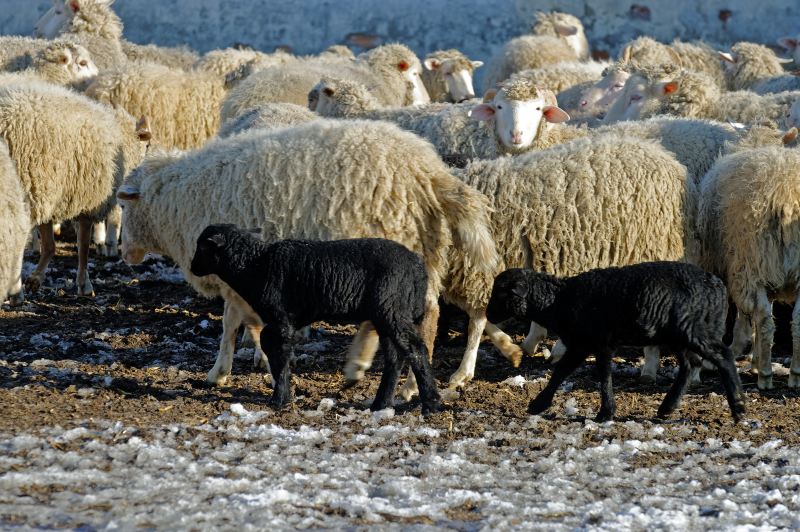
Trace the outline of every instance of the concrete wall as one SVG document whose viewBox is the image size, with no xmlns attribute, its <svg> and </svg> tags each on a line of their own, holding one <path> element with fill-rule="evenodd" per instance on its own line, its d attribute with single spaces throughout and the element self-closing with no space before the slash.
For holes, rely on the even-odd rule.
<svg viewBox="0 0 800 532">
<path fill-rule="evenodd" d="M 616 53 L 620 44 L 641 34 L 648 34 L 661 40 L 702 38 L 722 44 L 745 40 L 773 43 L 780 36 L 800 33 L 800 0 L 118 0 L 113 6 L 125 22 L 125 37 L 134 42 L 168 45 L 186 44 L 200 51 L 223 47 L 237 41 L 246 42 L 260 49 L 270 50 L 279 45 L 289 45 L 298 53 L 312 53 L 343 40 L 348 33 L 361 32 L 408 44 L 420 54 L 440 48 L 458 47 L 475 59 L 486 60 L 497 47 L 510 38 L 526 32 L 535 11 L 557 9 L 575 14 L 583 20 L 593 48 Z M 36 20 L 51 5 L 49 0 L 0 0 L 0 31 L 4 34 L 29 34 Z"/>
</svg>

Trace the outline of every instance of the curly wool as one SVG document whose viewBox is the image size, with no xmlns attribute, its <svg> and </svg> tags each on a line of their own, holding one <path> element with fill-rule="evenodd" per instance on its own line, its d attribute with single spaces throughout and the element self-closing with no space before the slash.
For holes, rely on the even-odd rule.
<svg viewBox="0 0 800 532">
<path fill-rule="evenodd" d="M 223 79 L 213 74 L 200 71 L 186 72 L 151 63 L 131 63 L 126 67 L 102 72 L 89 86 L 86 91 L 87 95 L 101 102 L 124 109 L 135 117 L 147 116 L 153 119 L 152 134 L 162 146 L 190 149 L 200 147 L 210 138 L 217 134 L 220 123 L 220 108 L 227 93 Z"/>
<path fill-rule="evenodd" d="M 525 79 L 534 86 L 559 93 L 577 85 L 589 82 L 594 83 L 600 80 L 610 65 L 602 62 L 571 62 L 545 66 L 540 68 L 520 71 L 512 75 L 509 80 Z"/>
<path fill-rule="evenodd" d="M 144 148 L 136 135 L 134 119 L 122 110 L 114 110 L 67 89 L 39 82 L 25 81 L 0 86 L 0 136 L 7 142 L 29 205 L 32 225 L 37 225 L 53 221 L 69 220 L 81 215 L 87 215 L 99 221 L 105 217 L 113 205 L 113 193 L 125 174 L 137 165 L 144 155 Z"/>
<path fill-rule="evenodd" d="M 318 119 L 318 115 L 303 107 L 287 103 L 271 103 L 251 110 L 238 118 L 223 124 L 218 134 L 219 138 L 226 138 L 230 136 L 254 129 L 278 129 L 298 125 Z"/>
<path fill-rule="evenodd" d="M 553 12 L 537 12 L 534 24 L 531 29 L 531 34 L 545 36 L 562 37 L 557 28 L 559 26 L 573 27 L 577 31 L 576 35 L 571 37 L 574 41 L 573 48 L 579 60 L 589 60 L 589 45 L 582 22 L 576 17 L 570 14 L 555 11 Z"/>
<path fill-rule="evenodd" d="M 722 90 L 728 86 L 725 77 L 725 73 L 717 52 L 705 43 L 688 43 L 676 40 L 668 46 L 649 37 L 640 37 L 627 44 L 624 48 L 631 47 L 630 60 L 640 67 L 656 67 L 666 64 L 704 74 L 714 81 Z"/>
<path fill-rule="evenodd" d="M 244 65 L 250 64 L 250 73 L 270 67 L 289 63 L 297 59 L 293 55 L 282 52 L 269 54 L 254 50 L 243 50 L 232 48 L 213 50 L 205 54 L 195 62 L 194 68 L 210 72 L 221 76 L 225 76 L 235 71 Z"/>
<path fill-rule="evenodd" d="M 552 36 L 537 36 L 518 37 L 509 41 L 493 56 L 489 62 L 484 83 L 484 91 L 495 88 L 514 73 L 559 63 L 577 61 L 578 57 L 573 49 L 563 39 Z"/>
<path fill-rule="evenodd" d="M 0 305 L 4 302 L 9 294 L 13 294 L 20 286 L 25 245 L 31 228 L 30 213 L 22 187 L 14 165 L 5 142 L 0 141 Z"/>
<path fill-rule="evenodd" d="M 121 45 L 123 52 L 129 61 L 157 63 L 174 69 L 189 70 L 193 68 L 195 64 L 200 58 L 198 54 L 186 46 L 172 47 L 163 47 L 152 44 L 144 45 L 134 43 L 122 40 Z"/>
<path fill-rule="evenodd" d="M 730 90 L 747 90 L 763 80 L 784 75 L 784 69 L 774 52 L 765 46 L 747 42 L 741 42 L 734 45 L 731 49 L 731 54 L 735 60 L 734 64 L 726 63 L 726 75 Z"/>
<path fill-rule="evenodd" d="M 350 61 L 313 58 L 294 61 L 285 65 L 268 68 L 252 73 L 233 89 L 225 100 L 221 112 L 223 121 L 227 121 L 265 103 L 284 102 L 303 106 L 307 104 L 308 94 L 321 79 L 331 76 L 357 81 L 371 88 L 375 96 L 382 105 L 400 107 L 411 103 L 413 87 L 396 65 L 404 61 L 411 67 L 421 71 L 420 62 L 411 50 L 401 45 L 385 45 L 360 56 L 357 61 Z"/>
<path fill-rule="evenodd" d="M 501 251 L 504 268 L 523 267 L 560 276 L 574 275 L 592 268 L 623 265 L 646 261 L 691 259 L 695 253 L 692 238 L 696 193 L 693 181 L 687 178 L 687 170 L 657 143 L 612 135 L 581 139 L 543 151 L 489 161 L 473 161 L 458 177 L 488 196 L 493 209 L 491 226 L 497 248 Z"/>
</svg>

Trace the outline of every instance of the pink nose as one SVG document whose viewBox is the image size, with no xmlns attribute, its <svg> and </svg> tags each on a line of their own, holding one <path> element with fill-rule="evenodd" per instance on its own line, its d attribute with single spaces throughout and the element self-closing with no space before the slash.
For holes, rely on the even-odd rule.
<svg viewBox="0 0 800 532">
<path fill-rule="evenodd" d="M 588 101 L 584 100 L 579 103 L 580 107 L 586 107 L 588 105 Z"/>
<path fill-rule="evenodd" d="M 522 139 L 523 133 L 520 131 L 512 131 L 511 134 L 511 138 L 512 144 L 522 144 Z"/>
</svg>

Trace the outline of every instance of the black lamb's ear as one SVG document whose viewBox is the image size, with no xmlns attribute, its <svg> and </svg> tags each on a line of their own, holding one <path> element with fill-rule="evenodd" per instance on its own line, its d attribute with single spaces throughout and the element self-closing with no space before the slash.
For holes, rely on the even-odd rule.
<svg viewBox="0 0 800 532">
<path fill-rule="evenodd" d="M 213 244 L 217 247 L 222 247 L 225 243 L 225 239 L 223 235 L 219 234 L 215 234 L 210 237 L 209 237 L 208 241 Z"/>
<path fill-rule="evenodd" d="M 511 289 L 511 293 L 521 298 L 526 298 L 528 294 L 527 287 L 522 284 L 517 282 L 513 285 Z"/>
</svg>

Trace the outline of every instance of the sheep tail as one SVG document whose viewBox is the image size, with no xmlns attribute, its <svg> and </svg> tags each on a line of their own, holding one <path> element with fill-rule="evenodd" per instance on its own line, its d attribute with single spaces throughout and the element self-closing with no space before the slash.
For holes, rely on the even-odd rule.
<svg viewBox="0 0 800 532">
<path fill-rule="evenodd" d="M 476 190 L 458 180 L 448 173 L 434 179 L 434 191 L 452 230 L 455 245 L 462 249 L 465 260 L 474 267 L 484 271 L 491 272 L 495 271 L 499 263 L 499 258 L 493 237 L 490 228 L 490 215 L 492 211 L 488 198 Z"/>
</svg>

